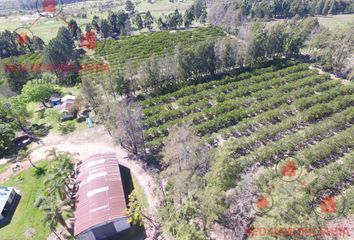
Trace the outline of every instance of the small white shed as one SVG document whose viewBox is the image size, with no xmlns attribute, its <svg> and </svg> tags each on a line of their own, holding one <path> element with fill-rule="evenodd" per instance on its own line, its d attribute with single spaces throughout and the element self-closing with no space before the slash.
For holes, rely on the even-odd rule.
<svg viewBox="0 0 354 240">
<path fill-rule="evenodd" d="M 17 194 L 14 188 L 10 187 L 0 187 L 0 221 L 6 218 L 10 210 L 15 198 L 16 194 Z"/>
</svg>

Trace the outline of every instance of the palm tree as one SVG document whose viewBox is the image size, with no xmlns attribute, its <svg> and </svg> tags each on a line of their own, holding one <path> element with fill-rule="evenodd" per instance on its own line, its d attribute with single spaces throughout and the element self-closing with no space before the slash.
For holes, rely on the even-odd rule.
<svg viewBox="0 0 354 240">
<path fill-rule="evenodd" d="M 53 233 L 60 239 L 60 238 L 55 231 L 59 223 L 61 225 L 73 236 L 72 229 L 67 225 L 63 216 L 63 212 L 66 208 L 66 210 L 73 206 L 71 198 L 69 196 L 69 191 L 71 190 L 69 186 L 70 180 L 71 175 L 74 169 L 73 155 L 67 152 L 59 152 L 54 148 L 47 153 L 47 159 L 52 162 L 50 170 L 50 174 L 45 183 L 46 188 L 43 199 L 41 203 L 40 207 L 45 213 L 45 221 Z"/>
<path fill-rule="evenodd" d="M 18 151 L 17 161 L 21 161 L 20 162 L 27 160 L 30 162 L 31 166 L 38 170 L 40 170 L 33 162 L 30 155 L 32 151 L 31 150 L 27 150 L 27 151 L 22 149 Z"/>
<path fill-rule="evenodd" d="M 68 199 L 68 194 L 66 190 L 66 186 L 65 184 L 66 178 L 67 177 L 57 173 L 52 173 L 49 178 L 48 177 L 45 181 L 45 183 L 48 187 L 47 188 L 46 195 L 51 196 L 55 196 L 58 194 L 61 200 L 65 200 Z"/>
<path fill-rule="evenodd" d="M 62 201 L 54 198 L 52 197 L 46 197 L 41 205 L 41 209 L 45 212 L 44 222 L 48 225 L 51 231 L 60 239 L 60 238 L 56 232 L 56 229 L 58 225 L 59 224 L 65 228 L 72 237 L 73 233 L 71 228 L 67 225 L 63 215 L 64 208 L 68 206 L 68 201 L 66 200 Z"/>
<path fill-rule="evenodd" d="M 57 156 L 57 160 L 59 161 L 59 168 L 62 172 L 63 174 L 70 175 L 74 170 L 73 155 L 69 153 L 65 152 L 66 153 L 62 153 Z"/>
<path fill-rule="evenodd" d="M 59 196 L 61 200 L 70 200 L 71 198 L 69 193 L 73 190 L 70 186 L 71 180 L 71 176 L 74 170 L 73 158 L 71 154 L 66 152 L 58 152 L 53 148 L 47 156 L 53 163 L 51 168 L 49 177 L 46 181 L 47 189 L 46 194 L 49 196 Z"/>
<path fill-rule="evenodd" d="M 57 149 L 53 147 L 52 149 L 45 151 L 47 152 L 47 156 L 45 157 L 55 159 L 57 158 Z"/>
</svg>

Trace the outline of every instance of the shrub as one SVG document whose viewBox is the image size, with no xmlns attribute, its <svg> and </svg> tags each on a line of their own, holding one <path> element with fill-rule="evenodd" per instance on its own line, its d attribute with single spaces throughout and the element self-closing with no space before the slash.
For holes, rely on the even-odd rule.
<svg viewBox="0 0 354 240">
<path fill-rule="evenodd" d="M 333 112 L 333 109 L 329 106 L 325 104 L 318 104 L 320 105 L 315 105 L 315 106 L 310 108 L 304 115 L 304 117 L 305 121 L 315 121 L 327 116 Z"/>
<path fill-rule="evenodd" d="M 45 118 L 49 121 L 47 122 L 54 123 L 59 122 L 59 121 L 62 116 L 62 112 L 61 114 L 58 110 L 54 109 L 47 109 L 44 113 Z"/>
<path fill-rule="evenodd" d="M 41 83 L 29 82 L 24 85 L 24 86 L 21 92 L 21 99 L 22 97 L 25 102 L 39 102 L 44 100 L 45 99 L 50 97 L 52 93 L 56 92 L 60 92 L 60 88 L 59 86 L 47 83 Z"/>
<path fill-rule="evenodd" d="M 70 133 L 74 131 L 75 131 L 76 127 L 75 126 L 75 122 L 73 121 L 69 121 L 65 123 L 59 125 L 59 129 L 61 133 L 61 134 L 65 135 Z"/>
</svg>

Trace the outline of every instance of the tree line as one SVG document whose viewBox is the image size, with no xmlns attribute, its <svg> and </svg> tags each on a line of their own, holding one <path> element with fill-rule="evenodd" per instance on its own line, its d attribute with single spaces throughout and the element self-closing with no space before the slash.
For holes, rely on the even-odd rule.
<svg viewBox="0 0 354 240">
<path fill-rule="evenodd" d="M 207 15 L 207 6 L 205 2 L 201 0 L 195 0 L 193 4 L 187 9 L 185 11 L 183 15 L 180 13 L 178 9 L 171 13 L 166 16 L 159 17 L 157 20 L 157 25 L 160 30 L 169 29 L 176 29 L 177 27 L 181 27 L 183 24 L 185 28 L 189 28 L 193 21 L 198 21 L 203 24 L 206 23 Z"/>
<path fill-rule="evenodd" d="M 256 22 L 252 24 L 248 37 L 244 41 L 227 37 L 220 38 L 214 41 L 206 41 L 190 47 L 184 48 L 177 46 L 175 50 L 170 53 L 166 53 L 160 56 L 153 56 L 149 59 L 135 67 L 128 62 L 120 71 L 121 80 L 127 83 L 123 84 L 124 88 L 121 92 L 126 92 L 128 95 L 138 90 L 143 90 L 148 94 L 157 95 L 174 90 L 193 81 L 205 80 L 214 78 L 215 74 L 229 71 L 236 68 L 250 66 L 275 58 L 299 56 L 301 50 L 311 35 L 316 32 L 319 26 L 317 19 L 311 18 L 303 20 L 295 19 L 279 23 L 268 29 L 260 22 Z"/>
<path fill-rule="evenodd" d="M 13 56 L 16 56 L 24 54 L 32 53 L 36 51 L 43 50 L 44 46 L 44 42 L 40 37 L 36 36 L 31 37 L 30 35 L 22 36 L 17 32 L 12 32 L 8 30 L 4 30 L 6 31 L 0 33 L 0 58 L 5 58 Z"/>
<path fill-rule="evenodd" d="M 277 0 L 273 1 L 261 0 L 255 0 L 217 1 L 211 0 L 209 8 L 208 21 L 211 25 L 222 27 L 228 31 L 237 32 L 238 28 L 245 22 L 248 22 L 253 19 L 271 19 L 275 18 L 280 19 L 289 19 L 296 16 L 304 17 L 317 15 L 338 14 L 348 14 L 354 12 L 354 0 L 283 0 Z"/>
<path fill-rule="evenodd" d="M 353 56 L 354 50 L 354 32 L 349 30 L 354 28 L 354 23 L 351 23 L 345 28 L 341 30 L 332 31 L 328 29 L 322 29 L 320 33 L 311 41 L 310 46 L 311 51 L 309 53 L 312 59 L 316 61 L 318 65 L 326 71 L 334 72 L 337 76 L 351 80 L 354 80 L 354 60 Z"/>
<path fill-rule="evenodd" d="M 261 0 L 237 0 L 235 1 L 227 1 L 225 2 L 209 1 L 213 4 L 225 4 L 227 9 L 231 9 L 241 16 L 248 18 L 291 18 L 297 15 L 304 17 L 305 16 L 335 14 L 345 14 L 354 12 L 354 2 L 351 0 L 303 0 L 299 1 L 291 0 L 277 0 L 273 1 Z"/>
</svg>

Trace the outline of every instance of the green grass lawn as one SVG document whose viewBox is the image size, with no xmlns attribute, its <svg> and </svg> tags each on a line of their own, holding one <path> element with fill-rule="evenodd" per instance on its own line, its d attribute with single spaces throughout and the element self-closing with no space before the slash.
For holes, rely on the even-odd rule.
<svg viewBox="0 0 354 240">
<path fill-rule="evenodd" d="M 0 164 L 0 174 L 4 172 L 10 165 L 10 163 L 3 163 L 5 164 Z"/>
<path fill-rule="evenodd" d="M 33 103 L 28 103 L 27 108 L 31 115 L 31 116 L 30 120 L 32 124 L 40 124 L 38 125 L 45 124 L 50 125 L 52 128 L 51 132 L 52 131 L 58 134 L 62 134 L 59 127 L 61 122 L 59 120 L 61 116 L 61 114 L 59 110 L 53 108 L 47 109 L 45 109 L 44 114 L 37 112 L 38 107 L 40 103 L 31 102 Z M 75 127 L 75 131 L 76 131 L 88 128 L 87 127 L 85 122 L 80 123 L 75 120 L 70 120 L 72 121 L 68 121 L 61 123 L 64 124 L 68 124 L 69 122 L 73 122 Z"/>
<path fill-rule="evenodd" d="M 57 130 L 59 123 L 59 119 L 61 115 L 59 110 L 53 109 L 46 109 L 43 115 L 39 112 L 37 112 L 37 111 L 39 107 L 40 103 L 32 102 L 27 104 L 27 108 L 30 113 L 31 117 L 30 121 L 31 119 L 32 124 L 46 124 L 51 126 L 55 130 Z"/>
<path fill-rule="evenodd" d="M 46 227 L 43 222 L 43 212 L 33 206 L 35 200 L 37 196 L 41 194 L 44 188 L 44 180 L 46 176 L 41 176 L 39 177 L 35 175 L 35 170 L 31 168 L 12 178 L 8 181 L 1 185 L 5 186 L 14 187 L 20 191 L 21 199 L 10 224 L 0 229 L 0 240 L 18 240 L 25 239 L 38 240 L 42 240 L 46 239 L 50 233 L 49 228 Z M 24 233 L 28 228 L 32 228 L 36 231 L 32 238 L 25 238 Z M 49 163 L 44 161 L 37 164 L 38 166 L 46 168 Z"/>
<path fill-rule="evenodd" d="M 32 124 L 46 124 L 52 126 L 52 130 L 56 133 L 61 133 L 60 129 L 59 131 L 59 126 L 61 114 L 59 110 L 57 109 L 52 108 L 48 109 L 45 109 L 44 113 L 38 112 L 39 106 L 41 106 L 41 102 L 31 102 L 27 104 L 27 110 L 29 111 L 30 115 L 30 120 Z M 63 95 L 67 94 L 69 93 L 75 95 L 73 96 L 77 96 L 81 95 L 79 87 L 75 86 L 76 87 L 63 87 L 61 88 Z M 70 122 L 74 122 L 75 126 L 75 130 L 85 129 L 87 127 L 85 122 L 78 123 L 75 119 L 71 121 L 67 121 L 66 123 Z"/>
<path fill-rule="evenodd" d="M 318 16 L 318 17 L 320 24 L 327 27 L 331 30 L 335 30 L 339 28 L 344 28 L 348 27 L 348 24 L 352 22 L 354 22 L 354 14 L 345 14 L 341 15 L 337 15 L 323 16 Z"/>
<path fill-rule="evenodd" d="M 140 11 L 150 11 L 154 17 L 158 17 L 162 15 L 166 15 L 172 12 L 176 9 L 183 13 L 193 2 L 192 0 L 187 0 L 184 2 L 173 3 L 168 0 L 156 0 L 153 4 L 146 2 L 148 1 L 143 1 L 139 0 L 136 8 Z"/>
</svg>

